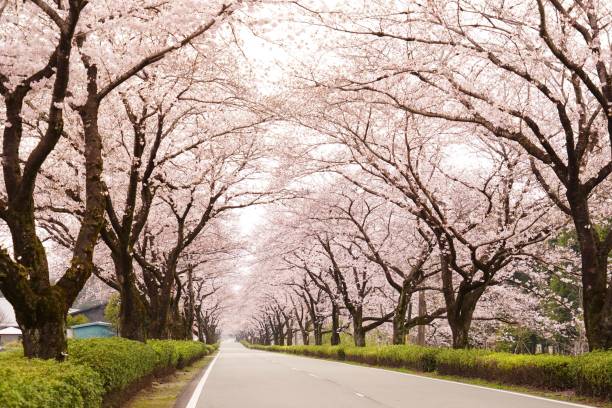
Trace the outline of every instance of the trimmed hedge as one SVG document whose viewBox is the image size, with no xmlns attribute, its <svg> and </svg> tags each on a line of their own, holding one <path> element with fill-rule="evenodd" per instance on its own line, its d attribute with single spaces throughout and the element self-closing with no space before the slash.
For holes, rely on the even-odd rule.
<svg viewBox="0 0 612 408">
<path fill-rule="evenodd" d="M 436 359 L 436 368 L 439 373 L 445 374 L 479 378 L 511 384 L 532 386 L 554 390 L 563 390 L 572 388 L 574 384 L 573 363 L 575 357 L 555 355 L 533 355 L 486 352 L 482 350 L 455 350 L 449 349 L 439 352 Z"/>
<path fill-rule="evenodd" d="M 604 351 L 596 351 L 577 357 L 574 362 L 573 367 L 575 375 L 575 384 L 577 392 L 584 395 L 597 396 L 612 400 L 612 351 L 602 352 Z"/>
<path fill-rule="evenodd" d="M 7 408 L 61 407 L 94 408 L 113 404 L 112 399 L 120 400 L 121 393 L 129 389 L 134 389 L 153 377 L 186 365 L 216 350 L 216 346 L 212 346 L 190 341 L 151 341 L 146 344 L 120 338 L 70 340 L 68 347 L 68 360 L 63 363 L 24 358 L 21 350 L 0 353 L 0 407 Z"/>
<path fill-rule="evenodd" d="M 426 372 L 436 371 L 441 374 L 477 378 L 508 384 L 529 386 L 555 390 L 575 389 L 577 394 L 612 399 L 612 351 L 589 353 L 578 357 L 555 355 L 529 355 L 498 353 L 475 349 L 464 349 L 460 350 L 406 345 L 357 347 L 351 346 L 267 346 L 244 344 L 248 347 L 256 349 L 363 363 L 371 365 L 410 369 Z"/>
<path fill-rule="evenodd" d="M 29 408 L 44 407 L 55 408 L 72 407 L 95 408 L 101 405 L 104 390 L 101 378 L 94 370 L 86 366 L 70 363 L 59 363 L 55 361 L 31 360 L 23 357 L 21 353 L 14 353 L 0 353 L 0 406 L 4 408 Z"/>
<path fill-rule="evenodd" d="M 283 352 L 321 358 L 327 358 L 343 360 L 345 358 L 344 353 L 344 347 L 340 346 L 320 345 L 322 346 L 301 346 L 255 346 L 265 350 Z"/>
<path fill-rule="evenodd" d="M 146 344 L 152 347 L 160 358 L 161 364 L 168 366 L 173 366 L 178 368 L 182 368 L 194 361 L 194 360 L 211 353 L 217 349 L 217 346 L 206 345 L 200 342 L 171 340 L 151 340 Z"/>
<path fill-rule="evenodd" d="M 76 340 L 70 341 L 68 349 L 69 361 L 89 366 L 102 377 L 105 393 L 119 391 L 141 378 L 151 374 L 163 364 L 157 352 L 150 346 L 146 344 L 121 338 L 96 338 L 92 339 Z"/>
</svg>

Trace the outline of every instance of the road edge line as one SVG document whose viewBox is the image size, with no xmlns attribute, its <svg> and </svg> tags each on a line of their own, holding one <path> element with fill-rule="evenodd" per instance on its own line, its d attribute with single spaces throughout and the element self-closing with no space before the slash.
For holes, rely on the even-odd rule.
<svg viewBox="0 0 612 408">
<path fill-rule="evenodd" d="M 368 369 L 372 369 L 406 376 L 435 381 L 461 385 L 486 390 L 493 391 L 546 401 L 581 408 L 596 408 L 593 406 L 566 401 L 553 399 L 529 394 L 489 387 L 450 380 L 430 377 L 423 375 L 407 373 L 386 368 L 359 364 L 352 364 L 348 362 L 341 361 L 330 359 L 320 358 L 293 354 L 263 350 L 255 350 L 257 351 L 271 353 L 288 357 L 296 357 L 305 359 L 325 361 L 326 362 L 340 364 L 353 367 L 358 367 Z"/>
<path fill-rule="evenodd" d="M 214 365 L 221 354 L 221 352 L 219 352 L 208 366 L 203 376 L 200 380 L 193 393 L 189 401 L 186 406 L 186 408 L 196 408 L 198 402 L 202 394 L 203 389 L 206 382 Z"/>
</svg>

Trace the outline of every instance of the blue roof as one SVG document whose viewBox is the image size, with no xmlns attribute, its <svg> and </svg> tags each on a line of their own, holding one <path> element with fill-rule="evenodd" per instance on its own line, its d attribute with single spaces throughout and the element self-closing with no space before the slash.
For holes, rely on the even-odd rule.
<svg viewBox="0 0 612 408">
<path fill-rule="evenodd" d="M 97 326 L 112 327 L 112 325 L 111 323 L 103 322 L 90 322 L 92 323 L 88 323 L 71 326 L 70 328 L 74 329 L 75 328 L 81 328 L 86 327 Z"/>
</svg>

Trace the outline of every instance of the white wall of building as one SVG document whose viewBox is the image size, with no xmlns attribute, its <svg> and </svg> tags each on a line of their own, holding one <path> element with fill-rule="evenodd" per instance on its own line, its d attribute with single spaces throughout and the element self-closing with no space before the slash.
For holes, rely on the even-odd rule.
<svg viewBox="0 0 612 408">
<path fill-rule="evenodd" d="M 10 327 L 17 327 L 17 323 L 15 317 L 14 311 L 12 306 L 4 297 L 0 297 L 0 328 L 12 326 Z"/>
</svg>

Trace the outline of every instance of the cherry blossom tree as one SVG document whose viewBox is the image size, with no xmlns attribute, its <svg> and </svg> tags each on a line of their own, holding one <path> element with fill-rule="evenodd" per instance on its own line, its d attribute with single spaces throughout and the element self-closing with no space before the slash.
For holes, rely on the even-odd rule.
<svg viewBox="0 0 612 408">
<path fill-rule="evenodd" d="M 83 150 L 85 158 L 87 198 L 83 217 L 69 267 L 61 278 L 53 285 L 50 280 L 46 251 L 37 232 L 34 194 L 37 177 L 46 160 L 57 146 L 63 131 L 64 102 L 67 95 L 70 76 L 70 59 L 77 25 L 86 2 L 70 1 L 60 12 L 41 1 L 27 4 L 23 13 L 30 19 L 34 31 L 40 34 L 40 40 L 31 45 L 39 50 L 30 54 L 26 48 L 24 56 L 10 50 L 10 45 L 19 44 L 19 35 L 12 37 L 3 48 L 3 55 L 10 56 L 12 66 L 3 66 L 0 76 L 0 92 L 3 96 L 6 118 L 4 126 L 2 156 L 4 190 L 0 210 L 0 216 L 10 230 L 13 247 L 13 258 L 4 248 L 0 254 L 0 288 L 15 309 L 17 320 L 22 330 L 25 356 L 32 357 L 63 359 L 67 345 L 65 337 L 65 320 L 68 309 L 91 274 L 93 250 L 103 218 L 102 207 L 103 199 L 101 141 L 99 135 L 89 133 L 85 138 Z M 23 146 L 23 131 L 24 101 L 34 94 L 43 100 L 48 108 L 46 129 L 33 148 Z M 7 30 L 19 30 L 23 16 L 22 11 L 9 6 L 1 17 L 6 20 Z"/>
<path fill-rule="evenodd" d="M 580 246 L 584 317 L 590 348 L 610 348 L 612 301 L 608 263 L 612 242 L 612 234 L 608 228 L 610 177 L 612 163 L 610 150 L 612 81 L 610 71 L 610 5 L 605 2 L 591 2 L 546 0 L 509 2 L 466 0 L 450 4 L 446 2 L 410 3 L 369 2 L 365 7 L 343 4 L 333 12 L 321 12 L 316 5 L 299 3 L 318 26 L 322 25 L 344 35 L 341 42 L 355 64 L 330 85 L 359 95 L 375 104 L 388 104 L 420 117 L 447 121 L 467 135 L 479 131 L 491 139 L 506 140 L 526 154 L 540 188 L 564 215 L 572 220 Z"/>
<path fill-rule="evenodd" d="M 118 4 L 112 7 L 80 1 L 60 1 L 51 6 L 43 0 L 31 3 L 2 5 L 3 31 L 6 35 L 2 50 L 9 63 L 2 66 L 3 71 L 0 80 L 6 118 L 3 137 L 3 175 L 5 191 L 1 206 L 3 219 L 11 231 L 14 257 L 3 251 L 0 286 L 15 307 L 23 333 L 26 356 L 62 359 L 66 348 L 64 321 L 68 309 L 93 271 L 93 250 L 102 226 L 106 192 L 102 176 L 103 166 L 100 112 L 106 98 L 145 69 L 219 25 L 218 21 L 232 14 L 237 5 L 209 4 L 202 10 L 188 10 L 187 3 L 152 5 L 136 1 Z M 37 218 L 35 201 L 36 179 L 57 149 L 61 138 L 73 130 L 81 134 L 84 140 L 77 149 L 84 159 L 85 198 L 83 211 L 78 216 L 78 231 L 71 260 L 66 272 L 53 285 L 50 280 L 46 251 L 36 231 Z M 24 117 L 36 115 L 39 103 L 49 108 L 40 114 L 44 120 L 42 136 L 31 144 L 24 143 L 23 134 Z M 65 110 L 69 107 L 80 118 L 75 128 L 65 128 Z M 27 47 L 22 47 L 24 37 L 33 32 L 37 32 L 36 41 L 29 41 Z M 75 51 L 79 54 L 77 59 L 70 57 Z M 26 34 L 24 24 L 32 26 Z M 169 32 L 175 33 L 171 38 L 165 35 Z"/>
</svg>

